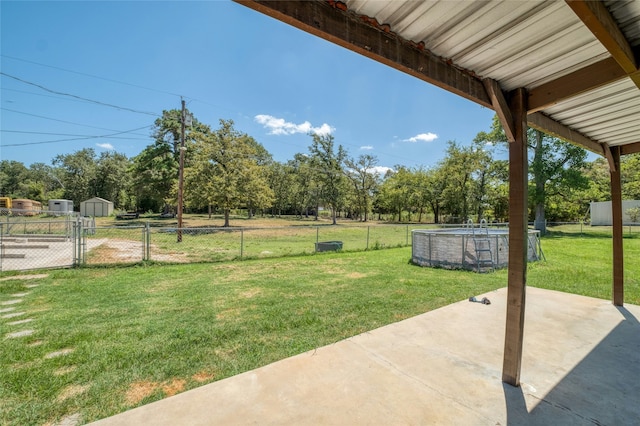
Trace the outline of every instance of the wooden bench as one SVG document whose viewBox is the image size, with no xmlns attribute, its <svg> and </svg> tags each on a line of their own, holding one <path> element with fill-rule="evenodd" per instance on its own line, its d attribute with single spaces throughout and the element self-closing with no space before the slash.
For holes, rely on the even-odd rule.
<svg viewBox="0 0 640 426">
<path fill-rule="evenodd" d="M 139 217 L 139 213 L 135 212 L 133 213 L 127 212 L 129 213 L 124 213 L 116 215 L 116 219 L 138 219 Z"/>
</svg>

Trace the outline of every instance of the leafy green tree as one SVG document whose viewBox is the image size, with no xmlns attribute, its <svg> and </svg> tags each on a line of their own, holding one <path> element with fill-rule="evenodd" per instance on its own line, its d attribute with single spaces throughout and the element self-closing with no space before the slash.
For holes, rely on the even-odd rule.
<svg viewBox="0 0 640 426">
<path fill-rule="evenodd" d="M 269 185 L 274 194 L 274 201 L 272 207 L 272 216 L 279 216 L 283 214 L 283 211 L 287 211 L 293 208 L 293 204 L 295 181 L 295 172 L 293 167 L 288 163 L 273 162 L 269 165 L 268 172 L 268 177 Z"/>
<path fill-rule="evenodd" d="M 581 170 L 584 166 L 587 155 L 585 150 L 577 146 L 549 136 L 537 130 L 533 130 L 534 137 L 529 139 L 529 144 L 533 145 L 534 156 L 531 168 L 534 179 L 534 189 L 533 198 L 535 209 L 534 227 L 544 233 L 546 232 L 545 201 L 550 197 L 558 196 L 564 199 L 569 199 L 570 192 L 575 189 L 585 188 L 589 185 Z"/>
<path fill-rule="evenodd" d="M 546 211 L 552 196 L 568 198 L 569 191 L 587 188 L 589 182 L 581 172 L 584 166 L 587 155 L 585 150 L 581 148 L 545 134 L 530 127 L 527 132 L 528 147 L 530 152 L 530 158 L 529 173 L 533 179 L 530 192 L 530 201 L 533 205 L 534 219 L 534 228 L 546 233 Z M 502 127 L 497 117 L 494 116 L 491 131 L 487 133 L 482 132 L 475 138 L 494 143 L 508 143 Z"/>
<path fill-rule="evenodd" d="M 426 200 L 429 204 L 434 215 L 434 223 L 440 223 L 440 214 L 443 201 L 443 193 L 446 186 L 446 176 L 441 167 L 435 167 L 424 171 L 424 175 L 419 179 L 419 183 L 426 191 Z"/>
<path fill-rule="evenodd" d="M 21 188 L 21 184 L 27 180 L 28 171 L 24 164 L 20 162 L 12 160 L 2 160 L 0 163 L 0 195 L 13 198 L 17 198 L 25 196 Z"/>
<path fill-rule="evenodd" d="M 59 174 L 64 187 L 64 198 L 72 200 L 75 206 L 79 206 L 81 202 L 96 196 L 97 168 L 95 151 L 91 148 L 84 148 L 72 154 L 58 155 L 53 159 L 52 164 L 59 169 Z"/>
<path fill-rule="evenodd" d="M 53 168 L 53 167 L 46 164 L 37 162 L 30 165 L 28 171 L 28 184 L 32 189 L 33 193 L 26 197 L 42 202 L 44 207 L 48 199 L 61 199 L 64 195 L 64 186 L 61 180 L 58 176 L 59 170 Z M 42 194 L 39 198 L 36 194 Z"/>
<path fill-rule="evenodd" d="M 178 109 L 164 110 L 161 118 L 156 119 L 152 135 L 154 139 L 154 143 L 146 147 L 140 154 L 133 158 L 133 164 L 131 170 L 133 178 L 133 186 L 139 207 L 145 210 L 157 211 L 161 209 L 168 210 L 171 205 L 176 205 L 177 195 L 177 184 L 179 172 L 179 162 L 181 141 L 182 111 Z M 193 117 L 191 126 L 185 132 L 185 167 L 189 166 L 194 143 L 197 138 L 210 133 L 210 128 Z"/>
<path fill-rule="evenodd" d="M 631 222 L 634 223 L 640 223 L 640 207 L 635 207 L 626 210 L 626 213 L 629 217 Z"/>
<path fill-rule="evenodd" d="M 380 174 L 376 169 L 378 162 L 376 157 L 368 154 L 360 155 L 357 161 L 351 158 L 345 158 L 345 173 L 351 184 L 353 189 L 356 215 L 366 222 L 372 206 L 372 201 L 374 192 L 380 181 Z"/>
<path fill-rule="evenodd" d="M 410 210 L 411 187 L 413 183 L 413 176 L 411 170 L 405 166 L 395 165 L 392 171 L 387 172 L 385 178 L 380 187 L 378 195 L 378 203 L 383 210 L 391 213 L 397 216 L 397 221 L 402 223 L 402 213 Z"/>
<path fill-rule="evenodd" d="M 264 151 L 261 147 L 252 137 L 235 130 L 233 120 L 220 120 L 220 128 L 208 135 L 203 135 L 198 140 L 193 152 L 193 159 L 189 168 L 185 170 L 185 195 L 191 203 L 203 202 L 219 207 L 224 213 L 224 227 L 230 227 L 230 211 L 244 204 L 250 203 L 261 208 L 269 207 L 273 201 L 273 192 L 268 184 L 266 166 L 259 163 L 264 159 Z"/>
<path fill-rule="evenodd" d="M 582 202 L 583 207 L 587 207 L 591 201 L 597 202 L 610 200 L 611 195 L 610 186 L 610 174 L 608 162 L 605 158 L 599 157 L 593 161 L 585 163 L 582 172 L 588 182 L 588 186 L 582 189 L 579 195 L 579 198 Z"/>
<path fill-rule="evenodd" d="M 622 195 L 623 199 L 632 200 L 640 200 L 640 154 L 632 154 L 621 157 L 621 173 Z"/>
<path fill-rule="evenodd" d="M 312 159 L 306 154 L 296 153 L 293 159 L 287 163 L 294 175 L 291 191 L 291 202 L 293 209 L 301 216 L 309 217 L 309 208 L 314 208 L 317 221 L 318 208 L 320 201 L 320 184 L 317 178 L 317 174 L 312 164 Z"/>
<path fill-rule="evenodd" d="M 476 194 L 480 190 L 484 190 L 484 182 L 480 185 L 475 179 L 482 167 L 482 175 L 486 166 L 481 166 L 481 162 L 484 158 L 485 154 L 478 145 L 468 146 L 463 146 L 453 141 L 449 141 L 446 156 L 440 164 L 443 173 L 446 177 L 445 186 L 442 193 L 444 207 L 451 217 L 459 221 L 466 221 L 471 215 L 471 211 L 477 211 L 478 199 L 482 199 L 483 195 Z"/>
<path fill-rule="evenodd" d="M 342 165 L 347 156 L 346 152 L 340 144 L 336 149 L 334 146 L 334 139 L 332 135 L 322 135 L 314 134 L 312 144 L 309 149 L 311 158 L 311 163 L 317 174 L 317 179 L 321 186 L 321 198 L 332 211 L 332 224 L 336 224 L 337 212 L 343 202 L 344 194 L 344 176 Z"/>
<path fill-rule="evenodd" d="M 489 174 L 490 183 L 487 188 L 486 198 L 490 209 L 489 216 L 489 220 L 493 219 L 502 222 L 507 221 L 509 208 L 509 166 L 507 160 L 495 160 L 490 163 L 488 174 Z"/>
<path fill-rule="evenodd" d="M 106 199 L 114 203 L 115 208 L 132 209 L 135 207 L 133 200 L 130 194 L 132 193 L 130 174 L 131 162 L 124 154 L 113 152 L 102 152 L 97 160 L 97 164 L 95 190 L 96 196 Z"/>
</svg>

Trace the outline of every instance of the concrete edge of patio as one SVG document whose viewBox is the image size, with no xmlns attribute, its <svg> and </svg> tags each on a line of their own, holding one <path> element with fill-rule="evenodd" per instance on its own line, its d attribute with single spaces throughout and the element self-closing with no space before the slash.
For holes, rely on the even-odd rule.
<svg viewBox="0 0 640 426">
<path fill-rule="evenodd" d="M 252 424 L 487 424 L 630 424 L 640 418 L 640 341 L 640 306 L 615 307 L 609 301 L 528 287 L 521 387 L 515 388 L 501 383 L 506 303 L 506 288 L 475 297 L 489 297 L 490 305 L 463 301 L 232 377 L 98 421 L 95 425 L 106 426 L 141 424 L 165 425 Z"/>
</svg>

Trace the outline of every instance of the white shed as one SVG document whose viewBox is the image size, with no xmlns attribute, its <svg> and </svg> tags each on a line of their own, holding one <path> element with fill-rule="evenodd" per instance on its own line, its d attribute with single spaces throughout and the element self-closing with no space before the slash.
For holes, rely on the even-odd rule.
<svg viewBox="0 0 640 426">
<path fill-rule="evenodd" d="M 60 213 L 64 214 L 73 213 L 73 201 L 64 199 L 52 199 L 48 201 L 48 208 L 50 212 Z"/>
<path fill-rule="evenodd" d="M 610 200 L 605 202 L 591 202 L 590 206 L 591 220 L 591 226 L 612 226 L 612 205 Z M 623 200 L 622 202 L 623 224 L 628 224 L 632 222 L 627 212 L 627 210 L 638 207 L 640 207 L 640 200 Z"/>
<path fill-rule="evenodd" d="M 80 203 L 80 212 L 81 216 L 85 216 L 100 217 L 109 216 L 113 213 L 114 207 L 112 202 L 99 197 L 95 197 L 88 200 L 84 201 Z"/>
</svg>

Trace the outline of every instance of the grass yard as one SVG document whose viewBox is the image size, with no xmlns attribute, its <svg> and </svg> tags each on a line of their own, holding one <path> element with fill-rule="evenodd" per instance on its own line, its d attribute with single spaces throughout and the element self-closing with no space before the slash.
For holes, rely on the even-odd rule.
<svg viewBox="0 0 640 426">
<path fill-rule="evenodd" d="M 45 278 L 15 278 L 5 273 L 0 284 L 0 339 L 0 425 L 40 425 L 59 421 L 66 416 L 78 415 L 83 423 L 95 420 L 294 355 L 506 285 L 507 270 L 489 274 L 422 268 L 409 264 L 410 247 L 354 253 L 350 252 L 213 264 L 159 265 L 48 271 Z M 542 240 L 547 261 L 530 265 L 527 282 L 533 286 L 611 299 L 611 239 L 598 236 L 568 237 L 557 231 Z M 640 304 L 640 237 L 625 238 L 626 303 Z M 9 333 L 32 330 L 31 334 L 9 339 Z"/>
</svg>

